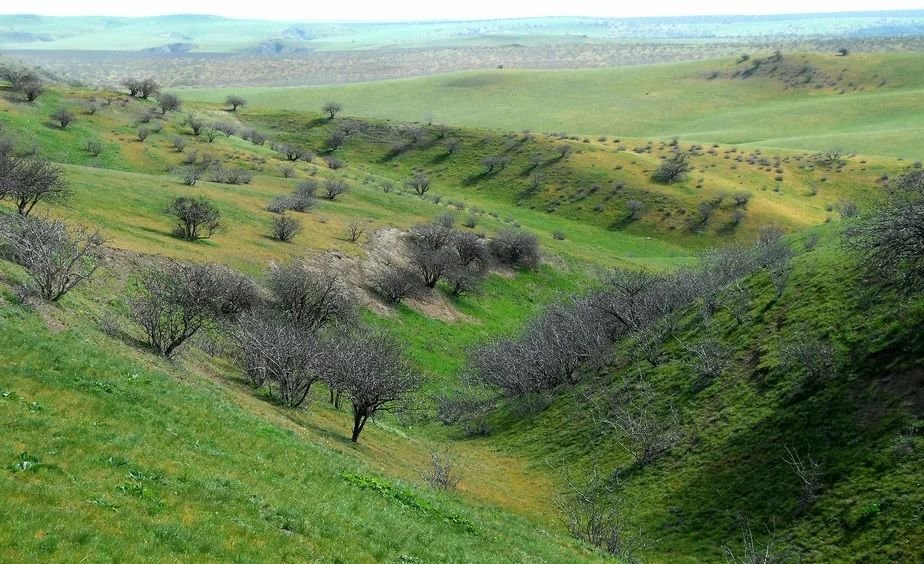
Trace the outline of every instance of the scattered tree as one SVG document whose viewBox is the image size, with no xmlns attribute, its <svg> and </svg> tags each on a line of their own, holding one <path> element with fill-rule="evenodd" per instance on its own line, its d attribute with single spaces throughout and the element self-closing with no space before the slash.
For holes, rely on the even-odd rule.
<svg viewBox="0 0 924 564">
<path fill-rule="evenodd" d="M 333 201 L 339 196 L 349 191 L 349 186 L 345 181 L 338 179 L 329 179 L 324 183 L 325 197 L 327 199 Z"/>
<path fill-rule="evenodd" d="M 0 253 L 11 261 L 23 267 L 34 282 L 42 298 L 48 301 L 57 301 L 77 285 L 89 279 L 96 271 L 101 261 L 104 239 L 98 230 L 92 231 L 84 227 L 69 227 L 61 220 L 21 216 L 9 216 L 0 220 Z"/>
<path fill-rule="evenodd" d="M 338 113 L 342 111 L 343 107 L 341 103 L 333 101 L 326 103 L 322 108 L 323 112 L 327 113 L 328 119 L 333 120 Z"/>
<path fill-rule="evenodd" d="M 247 101 L 243 97 L 236 95 L 229 95 L 226 99 L 225 103 L 231 107 L 231 111 L 234 112 L 240 107 L 246 106 Z"/>
<path fill-rule="evenodd" d="M 408 188 L 413 190 L 416 194 L 421 196 L 430 190 L 430 178 L 426 175 L 422 173 L 415 173 L 412 178 L 409 179 L 403 184 Z"/>
<path fill-rule="evenodd" d="M 431 450 L 430 455 L 430 466 L 423 474 L 424 480 L 432 487 L 445 490 L 454 490 L 462 478 L 457 458 L 451 452 L 443 451 Z"/>
<path fill-rule="evenodd" d="M 687 172 L 692 169 L 689 159 L 689 154 L 682 152 L 676 152 L 669 157 L 663 160 L 659 166 L 652 175 L 652 180 L 658 183 L 665 184 L 671 184 L 683 180 Z"/>
<path fill-rule="evenodd" d="M 371 276 L 370 283 L 374 291 L 389 303 L 397 305 L 405 299 L 417 296 L 420 291 L 420 284 L 419 279 L 414 272 L 407 268 L 393 265 L 382 265 Z"/>
<path fill-rule="evenodd" d="M 71 191 L 63 176 L 63 170 L 44 159 L 18 157 L 13 154 L 12 147 L 0 148 L 0 199 L 9 198 L 15 203 L 19 215 L 28 216 L 36 204 L 43 201 L 51 203 L 60 202 L 70 196 Z"/>
<path fill-rule="evenodd" d="M 336 275 L 311 266 L 302 262 L 294 262 L 289 264 L 275 267 L 270 270 L 268 278 L 268 286 L 271 293 L 273 307 L 279 311 L 287 318 L 314 333 L 326 326 L 335 323 L 348 324 L 354 319 L 350 300 L 342 283 Z"/>
<path fill-rule="evenodd" d="M 165 213 L 176 221 L 176 225 L 173 231 L 174 235 L 188 241 L 193 241 L 210 238 L 213 234 L 222 228 L 219 210 L 212 202 L 203 197 L 196 198 L 178 197 L 166 208 Z"/>
<path fill-rule="evenodd" d="M 66 129 L 67 126 L 75 120 L 75 115 L 70 111 L 65 108 L 59 108 L 52 113 L 51 117 L 55 122 L 59 124 L 61 129 Z"/>
<path fill-rule="evenodd" d="M 297 219 L 287 215 L 284 213 L 280 213 L 272 218 L 272 229 L 271 234 L 274 239 L 284 242 L 290 242 L 303 228 L 301 222 Z"/>
<path fill-rule="evenodd" d="M 162 114 L 166 114 L 169 110 L 175 112 L 180 110 L 182 103 L 179 97 L 173 94 L 165 93 L 159 96 L 157 100 L 158 105 L 161 109 Z"/>
<path fill-rule="evenodd" d="M 532 269 L 538 267 L 541 261 L 538 238 L 534 235 L 518 230 L 509 229 L 498 232 L 489 243 L 489 248 L 492 254 L 505 264 L 516 267 Z"/>
</svg>

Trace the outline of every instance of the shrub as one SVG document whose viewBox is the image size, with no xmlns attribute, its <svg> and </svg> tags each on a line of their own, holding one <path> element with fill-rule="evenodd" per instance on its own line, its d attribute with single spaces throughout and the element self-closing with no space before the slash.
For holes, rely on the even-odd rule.
<svg viewBox="0 0 924 564">
<path fill-rule="evenodd" d="M 85 149 L 90 155 L 94 157 L 98 157 L 102 152 L 102 142 L 95 140 L 88 140 L 85 145 Z"/>
<path fill-rule="evenodd" d="M 339 196 L 349 191 L 349 186 L 345 181 L 338 179 L 328 179 L 324 184 L 325 195 L 326 199 L 333 201 Z"/>
<path fill-rule="evenodd" d="M 192 165 L 183 166 L 179 171 L 179 175 L 183 183 L 188 186 L 195 186 L 197 182 L 201 177 L 202 171 L 199 167 Z"/>
<path fill-rule="evenodd" d="M 301 222 L 297 219 L 283 213 L 272 218 L 272 227 L 271 234 L 274 239 L 284 242 L 290 242 L 303 228 Z"/>
<path fill-rule="evenodd" d="M 671 184 L 683 180 L 686 174 L 692 167 L 688 161 L 689 155 L 686 153 L 678 152 L 663 160 L 662 162 L 652 175 L 652 180 L 662 184 Z"/>
<path fill-rule="evenodd" d="M 385 265 L 380 267 L 371 275 L 370 283 L 373 290 L 389 303 L 396 305 L 405 299 L 419 295 L 421 288 L 419 279 L 415 273 L 408 268 L 392 265 Z"/>
<path fill-rule="evenodd" d="M 59 108 L 52 113 L 51 116 L 52 119 L 59 124 L 61 129 L 64 129 L 77 118 L 71 111 L 64 108 Z"/>
</svg>

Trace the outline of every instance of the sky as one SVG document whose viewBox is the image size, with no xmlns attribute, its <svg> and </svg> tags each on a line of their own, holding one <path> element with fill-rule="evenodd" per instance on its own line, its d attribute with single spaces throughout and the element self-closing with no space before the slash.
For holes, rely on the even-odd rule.
<svg viewBox="0 0 924 564">
<path fill-rule="evenodd" d="M 722 0 L 653 0 L 622 2 L 615 0 L 470 0 L 455 1 L 435 0 L 336 0 L 332 2 L 312 2 L 303 0 L 156 0 L 148 2 L 131 0 L 31 0 L 27 2 L 2 2 L 7 5 L 0 8 L 0 13 L 26 13 L 48 15 L 87 15 L 136 16 L 190 13 L 223 15 L 227 17 L 287 20 L 338 20 L 361 21 L 431 20 L 450 19 L 458 20 L 567 15 L 578 16 L 623 17 L 721 14 L 752 14 L 924 9 L 923 0 L 884 0 L 873 2 L 869 0 L 777 0 L 765 2 L 749 2 Z"/>
</svg>

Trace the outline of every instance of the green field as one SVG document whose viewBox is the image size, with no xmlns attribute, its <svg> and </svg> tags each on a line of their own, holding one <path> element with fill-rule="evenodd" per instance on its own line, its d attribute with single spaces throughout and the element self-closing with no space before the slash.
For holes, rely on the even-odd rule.
<svg viewBox="0 0 924 564">
<path fill-rule="evenodd" d="M 0 425 L 11 439 L 0 442 L 0 560 L 105 560 L 405 562 L 613 562 L 613 556 L 570 535 L 557 509 L 565 472 L 584 477 L 595 470 L 618 484 L 627 536 L 644 562 L 713 562 L 742 552 L 742 523 L 750 523 L 758 543 L 775 535 L 781 561 L 921 561 L 922 507 L 924 300 L 872 285 L 842 245 L 844 228 L 863 219 L 837 213 L 855 203 L 863 215 L 877 209 L 890 179 L 919 165 L 924 59 L 918 55 L 786 55 L 780 74 L 730 78 L 742 65 L 727 61 L 591 71 L 498 71 L 328 88 L 238 90 L 250 103 L 235 113 L 222 106 L 227 91 L 181 91 L 183 111 L 150 117 L 154 101 L 118 100 L 125 93 L 54 85 L 33 104 L 0 85 L 0 132 L 23 154 L 35 153 L 61 165 L 73 197 L 35 210 L 104 231 L 108 249 L 98 276 L 52 305 L 23 296 L 28 277 L 22 267 L 0 259 Z M 423 379 L 416 419 L 382 415 L 352 444 L 349 411 L 328 406 L 327 389 L 318 383 L 306 408 L 286 409 L 266 391 L 249 388 L 220 331 L 201 334 L 173 360 L 161 359 L 143 345 L 127 300 L 137 269 L 162 258 L 223 263 L 264 283 L 270 264 L 323 256 L 354 292 L 363 320 L 398 336 Z M 672 339 L 659 344 L 656 360 L 639 357 L 633 338 L 618 343 L 574 382 L 539 396 L 532 410 L 500 398 L 484 419 L 485 435 L 469 436 L 462 425 L 437 422 L 435 396 L 460 389 L 471 345 L 516 334 L 550 302 L 591 289 L 612 266 L 666 273 L 693 264 L 704 250 L 732 244 L 749 245 L 767 225 L 781 228 L 794 256 L 781 292 L 766 269 L 758 269 L 720 292 L 714 312 L 698 299 L 680 311 Z M 490 238 L 503 229 L 520 228 L 538 236 L 544 263 L 532 271 L 493 265 L 480 292 L 454 298 L 441 283 L 427 295 L 391 307 L 374 296 L 364 269 L 384 247 L 398 247 L 402 230 L 448 213 L 459 227 Z M 601 423 L 595 402 L 633 398 L 645 392 L 654 413 L 672 413 L 678 443 L 650 464 L 635 464 L 625 450 L 626 437 Z M 297 216 L 305 229 L 291 244 L 271 240 L 269 202 L 308 178 L 345 180 L 351 191 Z M 194 244 L 175 238 L 163 210 L 174 197 L 206 195 L 219 208 L 228 228 Z M 837 363 L 816 381 L 784 358 L 793 343 L 831 342 Z M 249 184 L 220 184 L 206 175 L 192 188 L 175 171 L 186 163 L 218 160 L 253 174 Z M 424 481 L 432 450 L 451 449 L 464 473 L 455 491 L 438 491 Z M 800 480 L 785 461 L 787 447 L 820 462 L 820 488 L 809 504 L 800 500 Z M 725 351 L 728 366 L 703 385 L 688 345 L 710 339 Z M 688 152 L 691 170 L 674 184 L 654 183 L 651 171 L 675 151 Z M 236 125 L 234 136 L 193 135 L 189 118 Z M 787 87 L 781 76 L 807 64 L 822 88 Z M 312 150 L 314 159 L 289 162 L 274 146 L 284 143 Z M 428 174 L 433 188 L 421 197 L 403 184 L 415 173 Z M 71 108 L 77 119 L 64 129 L 49 118 L 58 107 Z M 346 110 L 332 120 L 318 112 L 328 99 L 342 100 Z M 269 137 L 261 146 L 242 139 L 241 128 L 254 128 Z M 837 145 L 846 151 L 826 164 L 817 151 Z M 363 225 L 367 234 L 356 242 L 346 236 L 349 224 Z M 500 170 L 485 170 L 491 157 L 505 160 Z M 345 165 L 335 169 L 322 159 L 332 155 Z M 89 99 L 111 101 L 87 112 Z M 0 214 L 14 213 L 9 201 L 1 201 Z"/>
<path fill-rule="evenodd" d="M 570 134 L 660 138 L 679 137 L 684 141 L 814 150 L 838 147 L 857 153 L 889 155 L 912 159 L 919 158 L 924 121 L 920 108 L 924 100 L 924 56 L 915 54 L 831 56 L 784 54 L 784 64 L 794 67 L 808 64 L 831 76 L 842 78 L 834 86 L 789 88 L 773 77 L 757 76 L 747 79 L 709 78 L 710 74 L 736 68 L 735 62 L 730 60 L 595 70 L 503 70 L 466 72 L 440 76 L 346 85 L 296 88 L 193 90 L 183 92 L 189 99 L 217 102 L 233 91 L 246 97 L 254 107 L 315 111 L 328 100 L 340 100 L 352 115 L 416 122 L 430 115 L 437 123 L 504 130 L 563 131 Z"/>
</svg>

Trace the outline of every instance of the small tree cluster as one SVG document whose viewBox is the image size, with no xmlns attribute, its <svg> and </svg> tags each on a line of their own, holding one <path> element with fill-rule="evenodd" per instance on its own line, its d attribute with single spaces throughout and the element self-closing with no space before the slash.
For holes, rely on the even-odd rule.
<svg viewBox="0 0 924 564">
<path fill-rule="evenodd" d="M 140 79 L 130 77 L 122 80 L 122 86 L 128 90 L 130 96 L 146 99 L 156 95 L 160 92 L 160 86 L 156 80 L 151 77 Z"/>
<path fill-rule="evenodd" d="M 170 263 L 143 271 L 138 277 L 135 289 L 130 299 L 131 315 L 144 331 L 148 345 L 165 357 L 171 357 L 181 345 L 205 327 L 212 325 L 223 319 L 232 318 L 253 307 L 258 299 L 255 283 L 223 266 L 211 264 Z"/>
</svg>

